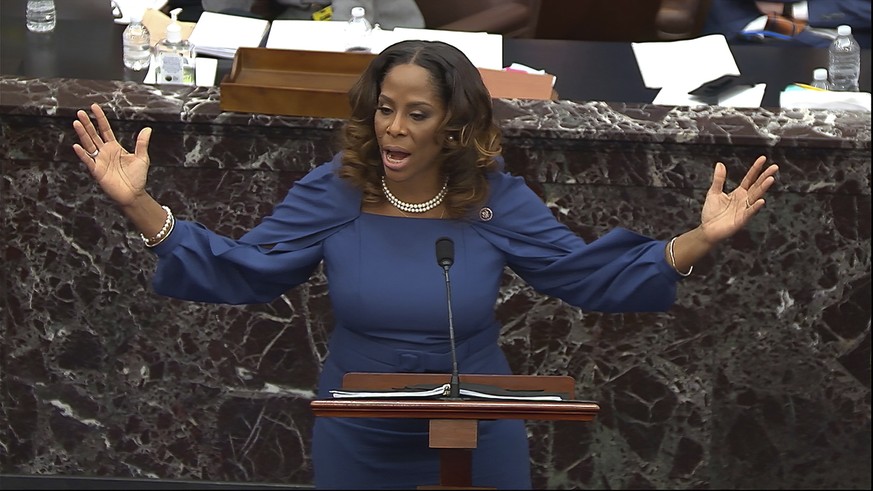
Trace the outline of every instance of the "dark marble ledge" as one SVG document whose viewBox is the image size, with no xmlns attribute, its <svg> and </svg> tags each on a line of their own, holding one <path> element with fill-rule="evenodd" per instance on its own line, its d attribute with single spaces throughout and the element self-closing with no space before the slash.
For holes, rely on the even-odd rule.
<svg viewBox="0 0 873 491">
<path fill-rule="evenodd" d="M 147 478 L 103 477 L 93 477 L 54 475 L 13 475 L 0 475 L 0 489 L 41 490 L 172 490 L 268 490 L 313 489 L 312 486 L 262 483 L 247 483 Z"/>
<path fill-rule="evenodd" d="M 596 102 L 512 100 L 502 99 L 495 102 L 495 112 L 506 137 L 551 140 L 623 141 L 661 143 L 746 145 L 769 147 L 837 148 L 869 150 L 871 146 L 871 113 L 842 111 L 751 109 L 726 108 L 714 106 L 682 107 Z M 342 120 L 326 118 L 273 116 L 220 111 L 220 87 L 167 87 L 122 81 L 34 78 L 0 75 L 0 115 L 39 116 L 73 118 L 76 111 L 94 102 L 101 104 L 110 118 L 157 123 L 188 123 L 332 130 L 342 125 Z"/>
</svg>

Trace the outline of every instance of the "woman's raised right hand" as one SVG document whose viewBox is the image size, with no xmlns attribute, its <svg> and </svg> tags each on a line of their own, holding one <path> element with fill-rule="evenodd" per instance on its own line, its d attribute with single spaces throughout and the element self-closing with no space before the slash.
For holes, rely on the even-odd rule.
<svg viewBox="0 0 873 491">
<path fill-rule="evenodd" d="M 148 146 L 151 134 L 151 128 L 145 128 L 138 133 L 134 153 L 129 152 L 118 143 L 103 111 L 98 104 L 92 104 L 90 108 L 97 124 L 96 128 L 86 112 L 82 109 L 77 112 L 77 120 L 72 123 L 80 142 L 73 145 L 73 150 L 89 170 L 91 174 L 107 195 L 122 206 L 130 205 L 139 198 L 147 195 L 145 188 L 150 160 L 148 156 Z"/>
</svg>

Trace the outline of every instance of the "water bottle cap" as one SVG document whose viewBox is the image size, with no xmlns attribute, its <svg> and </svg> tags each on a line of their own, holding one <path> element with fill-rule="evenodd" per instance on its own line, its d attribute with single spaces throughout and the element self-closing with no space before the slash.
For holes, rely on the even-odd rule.
<svg viewBox="0 0 873 491">
<path fill-rule="evenodd" d="M 357 6 L 352 8 L 351 13 L 353 17 L 364 17 L 365 15 L 365 11 L 364 7 Z"/>
<path fill-rule="evenodd" d="M 843 36 L 847 36 L 852 34 L 852 30 L 851 26 L 847 25 L 839 25 L 837 29 L 838 35 Z"/>
<path fill-rule="evenodd" d="M 816 68 L 813 73 L 813 76 L 814 80 L 827 80 L 828 76 L 828 74 L 827 69 L 823 68 Z"/>
</svg>

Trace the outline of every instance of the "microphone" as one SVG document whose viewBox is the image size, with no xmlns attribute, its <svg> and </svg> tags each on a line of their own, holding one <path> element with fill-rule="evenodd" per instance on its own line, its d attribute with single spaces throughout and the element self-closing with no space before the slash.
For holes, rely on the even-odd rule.
<svg viewBox="0 0 873 491">
<path fill-rule="evenodd" d="M 454 261 L 454 244 L 451 238 L 445 237 L 440 237 L 435 244 L 436 256 L 438 265 L 443 268 L 445 279 L 447 302 L 451 357 L 452 361 L 452 368 L 449 399 L 460 399 L 460 389 L 459 374 L 456 351 L 453 321 L 451 295 L 451 288 L 449 276 L 449 270 Z"/>
</svg>

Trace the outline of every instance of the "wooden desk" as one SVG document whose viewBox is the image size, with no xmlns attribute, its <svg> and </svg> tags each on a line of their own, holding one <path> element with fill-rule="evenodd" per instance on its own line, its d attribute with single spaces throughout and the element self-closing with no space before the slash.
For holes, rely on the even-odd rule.
<svg viewBox="0 0 873 491">
<path fill-rule="evenodd" d="M 580 101 L 596 101 L 642 103 L 650 103 L 659 91 L 645 87 L 630 43 L 589 41 L 504 39 L 504 61 L 521 63 L 532 67 L 544 69 L 557 76 L 555 87 L 561 99 Z M 779 107 L 779 94 L 789 83 L 810 81 L 815 68 L 827 66 L 827 53 L 826 49 L 798 47 L 735 45 L 731 48 L 741 74 L 753 80 L 767 84 L 762 107 Z M 871 91 L 871 50 L 862 50 L 861 91 Z"/>
<path fill-rule="evenodd" d="M 38 77 L 141 81 L 145 73 L 125 69 L 122 63 L 121 33 L 124 27 L 107 19 L 89 20 L 78 18 L 59 18 L 55 32 L 48 34 L 29 33 L 24 26 L 24 0 L 2 0 L 0 7 L 0 74 Z M 506 38 L 503 45 L 504 65 L 516 62 L 545 70 L 557 76 L 556 89 L 561 99 L 577 101 L 597 101 L 639 103 L 650 103 L 659 92 L 644 86 L 630 43 Z M 827 50 L 812 48 L 761 46 L 731 46 L 742 75 L 767 84 L 763 107 L 778 107 L 779 92 L 789 83 L 810 81 L 814 68 L 827 65 Z M 862 50 L 861 90 L 871 91 L 870 50 Z M 216 86 L 231 69 L 232 60 L 219 59 Z"/>
</svg>

